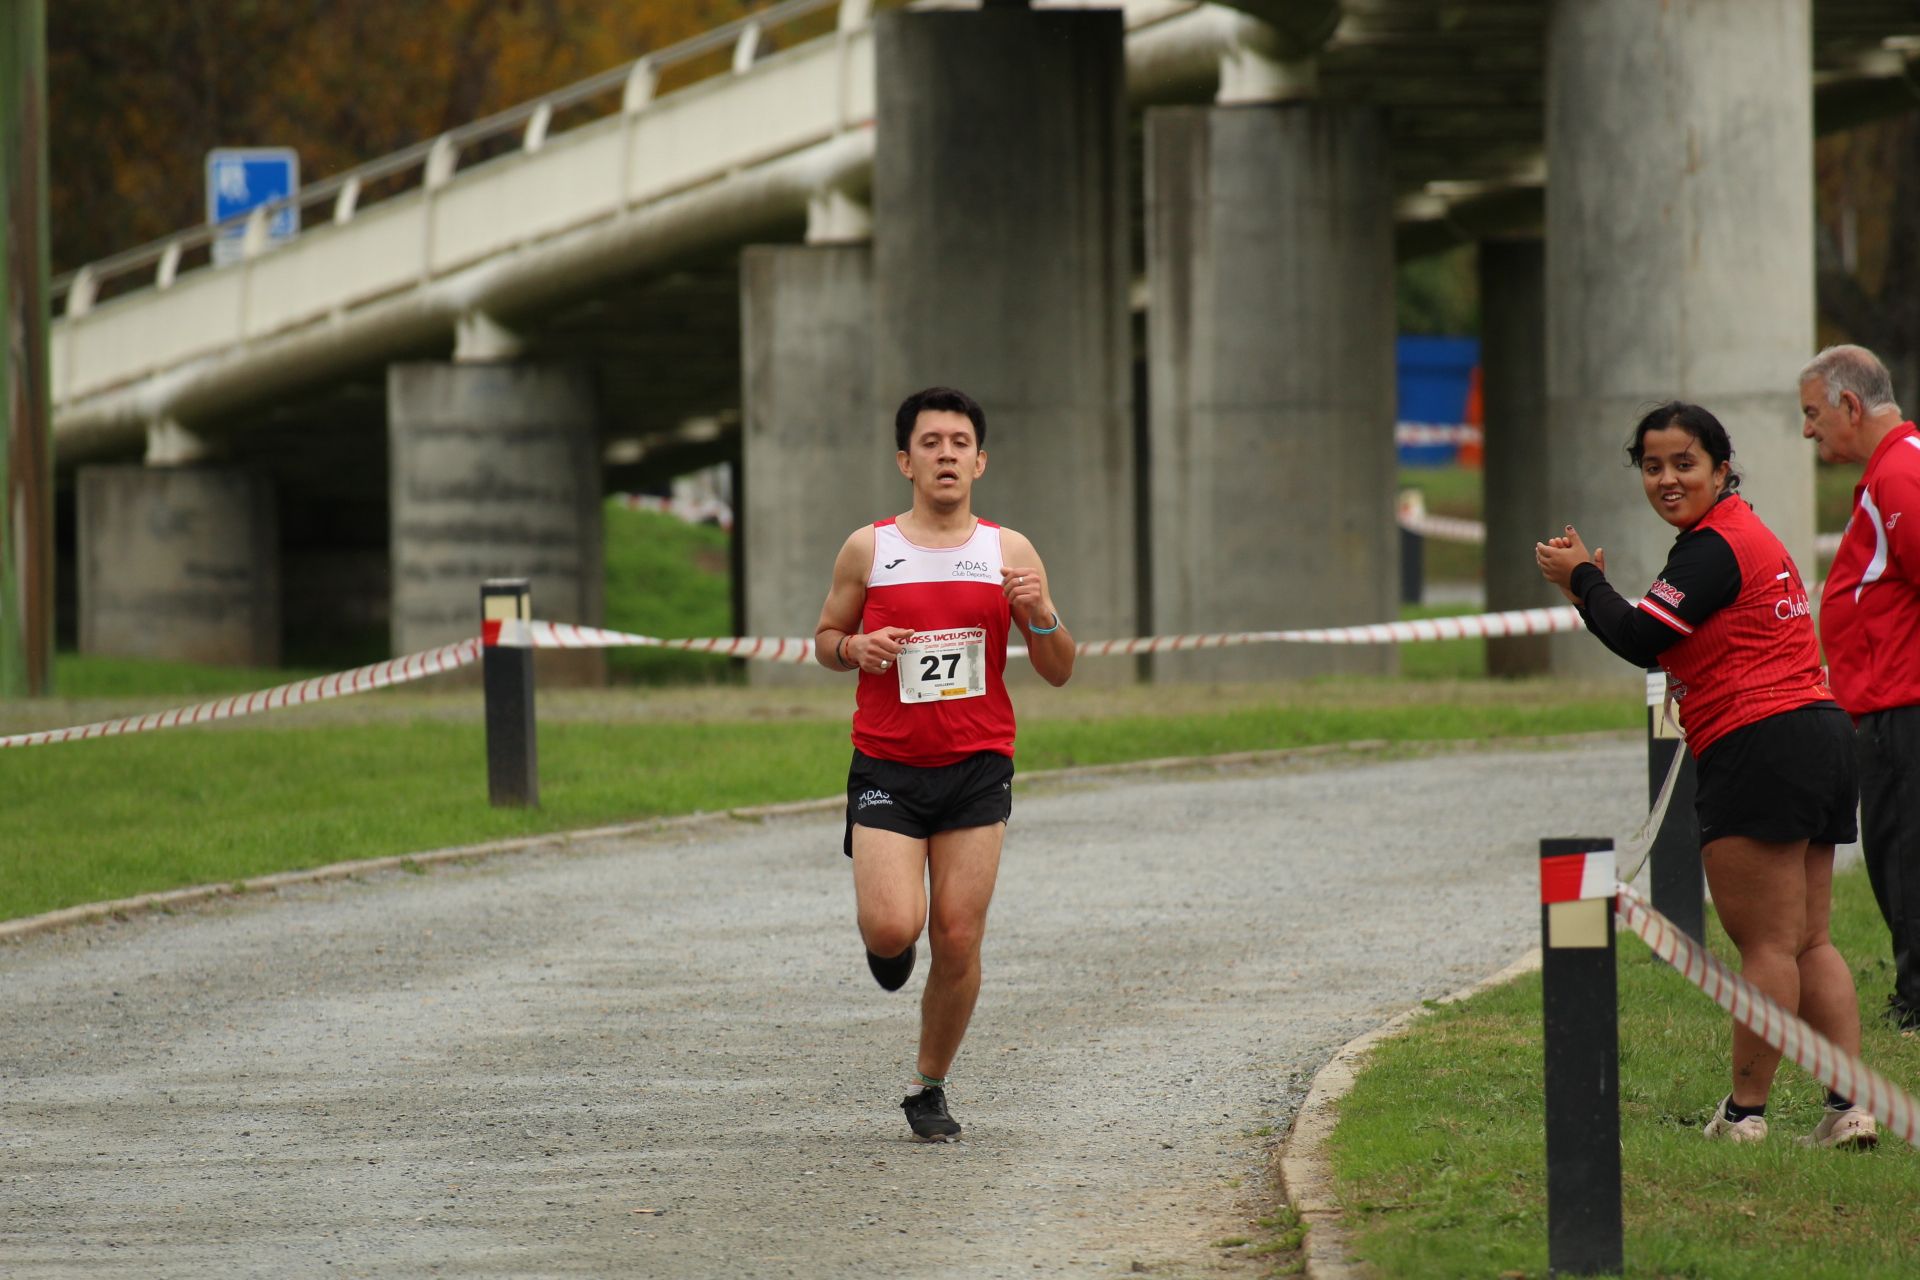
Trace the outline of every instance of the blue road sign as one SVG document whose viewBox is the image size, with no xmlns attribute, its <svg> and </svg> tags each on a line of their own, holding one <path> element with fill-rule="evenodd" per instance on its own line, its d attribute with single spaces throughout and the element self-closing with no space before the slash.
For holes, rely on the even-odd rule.
<svg viewBox="0 0 1920 1280">
<path fill-rule="evenodd" d="M 260 205 L 298 193 L 299 167 L 297 154 L 292 148 L 217 148 L 206 153 L 206 209 L 209 223 L 226 223 L 211 247 L 215 263 L 237 261 L 242 256 L 246 213 Z M 291 204 L 273 215 L 268 224 L 268 241 L 276 243 L 292 239 L 299 231 L 299 209 Z"/>
</svg>

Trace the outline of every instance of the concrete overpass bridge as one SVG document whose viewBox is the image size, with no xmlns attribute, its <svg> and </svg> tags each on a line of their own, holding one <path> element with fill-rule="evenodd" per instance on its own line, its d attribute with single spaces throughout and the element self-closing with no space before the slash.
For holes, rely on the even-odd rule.
<svg viewBox="0 0 1920 1280">
<path fill-rule="evenodd" d="M 739 461 L 744 630 L 790 634 L 810 628 L 833 551 L 852 524 L 902 505 L 885 429 L 899 394 L 937 380 L 967 387 L 988 406 L 992 471 L 981 506 L 1035 536 L 1081 636 L 1378 621 L 1394 608 L 1393 262 L 1479 241 L 1488 385 L 1489 603 L 1502 608 L 1541 602 L 1518 548 L 1564 518 L 1605 529 L 1610 561 L 1630 581 L 1657 567 L 1665 540 L 1614 463 L 1635 407 L 1679 394 L 1722 410 L 1764 513 L 1805 561 L 1812 541 L 1810 468 L 1790 405 L 1792 374 L 1813 347 L 1812 136 L 1913 106 L 1920 14 L 1893 0 L 1308 0 L 1129 0 L 1122 6 L 874 6 L 870 0 L 785 0 L 760 14 L 305 189 L 300 237 L 270 248 L 257 211 L 242 262 L 211 266 L 209 228 L 193 228 L 58 280 L 51 366 L 67 572 L 82 648 L 270 662 L 284 637 L 376 633 L 401 652 L 471 632 L 476 578 L 527 572 L 543 616 L 598 621 L 600 494 L 716 458 Z M 1391 657 L 1243 652 L 1195 660 L 1182 674 L 1223 677 L 1381 664 Z M 1545 651 L 1507 651 L 1502 663 L 1537 667 Z"/>
</svg>

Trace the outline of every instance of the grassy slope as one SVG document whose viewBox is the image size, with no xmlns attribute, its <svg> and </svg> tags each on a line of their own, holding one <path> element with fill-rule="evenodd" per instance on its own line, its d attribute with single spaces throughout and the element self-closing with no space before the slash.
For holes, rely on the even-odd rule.
<svg viewBox="0 0 1920 1280">
<path fill-rule="evenodd" d="M 728 534 L 715 526 L 689 524 L 664 514 L 628 509 L 611 500 L 604 507 L 607 628 L 664 638 L 732 635 L 728 561 Z M 739 682 L 740 674 L 733 665 L 698 656 L 638 649 L 615 649 L 608 652 L 609 677 L 617 683 Z"/>
</svg>

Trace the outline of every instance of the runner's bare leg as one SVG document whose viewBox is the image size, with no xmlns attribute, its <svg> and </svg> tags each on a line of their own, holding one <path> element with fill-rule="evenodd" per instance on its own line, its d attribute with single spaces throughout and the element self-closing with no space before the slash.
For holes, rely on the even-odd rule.
<svg viewBox="0 0 1920 1280">
<path fill-rule="evenodd" d="M 933 959 L 923 997 L 918 1071 L 938 1080 L 946 1077 L 970 1023 L 981 982 L 980 952 L 988 910 L 995 886 L 1006 824 L 997 824 L 939 832 L 930 838 L 928 860 L 931 906 L 927 929 Z"/>
<path fill-rule="evenodd" d="M 926 870 L 928 862 L 928 840 L 856 824 L 852 829 L 853 868 L 858 926 L 865 946 L 870 953 L 887 958 L 896 957 L 918 940 L 927 916 Z"/>
</svg>

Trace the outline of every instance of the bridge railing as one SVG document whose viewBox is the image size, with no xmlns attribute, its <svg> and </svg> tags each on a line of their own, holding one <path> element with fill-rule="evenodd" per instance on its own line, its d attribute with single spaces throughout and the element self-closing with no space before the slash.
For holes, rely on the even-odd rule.
<svg viewBox="0 0 1920 1280">
<path fill-rule="evenodd" d="M 138 247 L 87 264 L 52 281 L 52 296 L 69 319 L 86 315 L 98 301 L 133 288 L 170 288 L 183 270 L 211 265 L 211 244 L 244 223 L 242 260 L 254 259 L 269 249 L 268 226 L 281 211 L 297 207 L 304 224 L 308 210 L 325 208 L 325 223 L 344 225 L 370 204 L 421 189 L 433 191 L 449 183 L 464 158 L 489 157 L 515 150 L 531 154 L 543 149 L 558 117 L 583 114 L 594 120 L 613 114 L 612 103 L 623 116 L 638 116 L 665 94 L 720 75 L 744 74 L 772 49 L 864 27 L 876 8 L 903 7 L 907 0 L 783 0 L 766 9 L 336 175 L 226 221 L 192 226 Z"/>
</svg>

